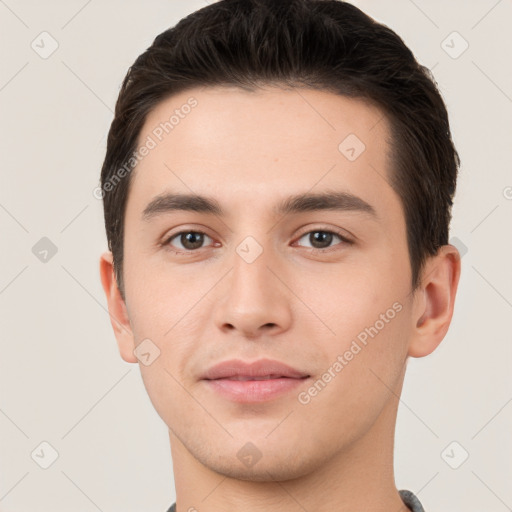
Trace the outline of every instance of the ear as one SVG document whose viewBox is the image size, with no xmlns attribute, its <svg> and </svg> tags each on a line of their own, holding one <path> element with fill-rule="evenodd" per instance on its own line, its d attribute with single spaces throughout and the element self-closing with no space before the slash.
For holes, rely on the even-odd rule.
<svg viewBox="0 0 512 512">
<path fill-rule="evenodd" d="M 111 322 L 117 342 L 121 357 L 127 362 L 134 363 L 139 362 L 133 352 L 135 348 L 134 338 L 129 319 L 128 313 L 125 302 L 120 293 L 115 276 L 113 266 L 113 254 L 109 251 L 102 254 L 100 258 L 100 275 L 103 288 L 106 296 Z"/>
<path fill-rule="evenodd" d="M 413 301 L 412 334 L 409 344 L 408 355 L 414 357 L 424 357 L 434 351 L 446 335 L 452 318 L 456 294 L 461 270 L 460 255 L 456 247 L 452 245 L 444 245 L 439 250 L 437 254 L 429 259 L 425 265 L 422 275 L 421 285 L 415 292 Z"/>
</svg>

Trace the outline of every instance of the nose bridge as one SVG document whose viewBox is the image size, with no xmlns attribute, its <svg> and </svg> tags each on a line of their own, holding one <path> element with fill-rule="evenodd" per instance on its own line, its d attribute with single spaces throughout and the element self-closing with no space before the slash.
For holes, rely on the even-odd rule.
<svg viewBox="0 0 512 512">
<path fill-rule="evenodd" d="M 263 299 L 263 297 L 271 294 L 272 290 L 270 279 L 272 274 L 267 267 L 270 263 L 271 258 L 269 244 L 264 241 L 259 242 L 254 236 L 250 235 L 242 240 L 236 247 L 233 262 L 231 294 L 239 300 L 243 300 L 244 297 L 250 300 L 257 301 Z M 261 240 L 261 236 L 257 237 Z"/>
<path fill-rule="evenodd" d="M 239 330 L 248 336 L 255 336 L 263 326 L 277 328 L 286 328 L 290 321 L 290 313 L 288 301 L 285 290 L 280 288 L 280 284 L 268 267 L 272 268 L 276 261 L 271 252 L 273 243 L 263 241 L 263 234 L 255 235 L 260 237 L 261 242 L 254 236 L 246 236 L 235 248 L 232 259 L 232 265 L 226 295 L 217 305 L 216 322 L 220 328 L 228 328 Z"/>
</svg>

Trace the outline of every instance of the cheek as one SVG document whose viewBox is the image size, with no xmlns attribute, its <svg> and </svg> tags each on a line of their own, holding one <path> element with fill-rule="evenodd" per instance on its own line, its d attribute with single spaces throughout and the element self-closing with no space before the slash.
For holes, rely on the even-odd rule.
<svg viewBox="0 0 512 512">
<path fill-rule="evenodd" d="M 298 275 L 293 279 L 294 286 L 297 296 L 301 298 L 306 306 L 329 326 L 336 336 L 343 339 L 356 335 L 360 331 L 379 320 L 380 316 L 393 306 L 395 302 L 402 303 L 407 293 L 406 276 L 402 275 L 393 268 L 393 261 L 383 256 L 372 261 L 359 261 L 349 264 L 340 263 L 336 268 L 334 265 L 321 272 Z M 394 316 L 395 311 L 390 311 L 389 316 Z"/>
<path fill-rule="evenodd" d="M 404 368 L 407 351 L 407 309 L 405 305 L 397 302 L 388 305 L 384 299 L 382 307 L 373 305 L 370 310 L 367 304 L 361 304 L 358 315 L 346 316 L 340 315 L 340 319 L 335 326 L 337 337 L 317 349 L 328 352 L 328 361 L 323 374 L 317 376 L 317 387 L 322 390 L 326 382 L 325 391 L 321 391 L 315 399 L 317 406 L 329 416 L 335 424 L 342 425 L 350 432 L 360 431 L 363 423 L 371 425 L 387 402 L 400 392 L 398 388 Z M 335 408 L 332 404 L 340 404 L 340 408 Z M 346 411 L 351 411 L 350 415 L 346 416 Z"/>
<path fill-rule="evenodd" d="M 381 265 L 367 266 L 331 274 L 315 282 L 314 286 L 304 286 L 301 291 L 302 296 L 309 297 L 308 305 L 323 322 L 324 326 L 312 315 L 310 320 L 303 320 L 312 326 L 313 321 L 326 333 L 321 336 L 312 336 L 317 350 L 327 356 L 328 367 L 337 361 L 338 356 L 342 356 L 343 374 L 347 377 L 343 386 L 357 386 L 361 389 L 376 383 L 376 376 L 371 374 L 370 368 L 383 379 L 393 379 L 393 375 L 402 367 L 406 352 L 408 335 L 408 310 L 409 306 L 407 280 L 408 276 L 402 276 L 391 268 L 392 262 L 385 265 L 385 260 L 381 260 Z M 389 280 L 388 276 L 390 272 L 395 272 L 395 280 Z M 328 325 L 329 330 L 323 328 Z"/>
<path fill-rule="evenodd" d="M 194 278 L 193 274 L 187 269 L 174 269 L 157 259 L 153 260 L 135 252 L 125 259 L 125 287 L 127 303 L 130 314 L 130 319 L 136 338 L 145 337 L 168 338 L 172 333 L 172 329 L 182 328 L 182 319 L 186 319 L 188 313 L 205 293 L 208 289 L 208 284 Z"/>
</svg>

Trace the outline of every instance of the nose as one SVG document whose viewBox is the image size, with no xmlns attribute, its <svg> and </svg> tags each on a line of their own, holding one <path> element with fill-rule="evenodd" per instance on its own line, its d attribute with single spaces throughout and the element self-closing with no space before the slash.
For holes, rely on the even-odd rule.
<svg viewBox="0 0 512 512">
<path fill-rule="evenodd" d="M 225 332 L 236 331 L 244 337 L 253 339 L 265 335 L 275 335 L 288 329 L 292 320 L 292 314 L 290 300 L 290 292 L 276 276 L 281 273 L 275 261 L 271 262 L 265 250 L 254 261 L 248 262 L 235 251 L 232 269 L 223 281 L 222 289 L 218 290 L 220 294 L 216 299 L 215 322 L 218 328 Z"/>
</svg>

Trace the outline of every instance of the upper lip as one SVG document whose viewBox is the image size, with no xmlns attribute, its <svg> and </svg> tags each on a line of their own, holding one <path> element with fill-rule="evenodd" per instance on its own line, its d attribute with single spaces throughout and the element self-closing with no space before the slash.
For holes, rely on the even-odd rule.
<svg viewBox="0 0 512 512">
<path fill-rule="evenodd" d="M 309 375 L 276 360 L 265 359 L 261 359 L 250 363 L 239 360 L 230 360 L 224 361 L 211 367 L 202 375 L 201 379 L 210 380 L 242 376 L 245 377 L 257 377 L 274 376 L 275 378 L 284 377 L 300 379 L 301 378 L 309 377 Z"/>
</svg>

